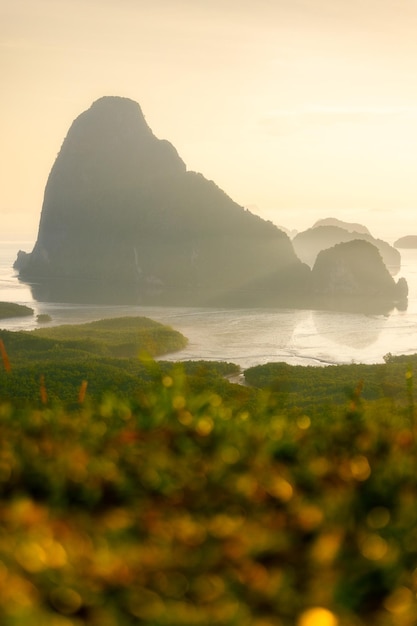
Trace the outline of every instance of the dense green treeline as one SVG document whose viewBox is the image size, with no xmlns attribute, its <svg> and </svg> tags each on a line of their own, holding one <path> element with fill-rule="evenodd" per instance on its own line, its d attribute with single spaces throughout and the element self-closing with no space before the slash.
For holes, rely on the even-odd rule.
<svg viewBox="0 0 417 626">
<path fill-rule="evenodd" d="M 417 415 L 414 404 L 413 379 L 414 358 L 386 358 L 385 365 L 314 368 L 292 368 L 279 363 L 245 372 L 257 387 L 230 384 L 226 377 L 239 371 L 235 364 L 200 362 L 173 363 L 155 360 L 139 350 L 137 358 L 111 355 L 104 336 L 100 350 L 93 341 L 98 336 L 72 337 L 83 345 L 71 345 L 69 328 L 62 337 L 31 333 L 0 334 L 7 351 L 0 377 L 0 623 L 6 626 L 212 626 L 413 626 L 417 621 L 417 471 Z"/>
<path fill-rule="evenodd" d="M 124 317 L 120 318 L 106 319 L 78 325 L 66 325 L 51 327 L 45 327 L 31 331 L 16 332 L 0 330 L 0 336 L 9 352 L 13 352 L 12 356 L 19 361 L 36 358 L 58 359 L 58 355 L 65 359 L 69 353 L 70 358 L 79 356 L 83 353 L 118 357 L 137 357 L 141 351 L 155 357 L 164 353 L 178 350 L 186 346 L 187 339 L 174 329 L 144 317 Z M 78 355 L 73 351 L 79 351 Z"/>
<path fill-rule="evenodd" d="M 294 366 L 284 363 L 272 363 L 256 366 L 245 370 L 245 378 L 248 384 L 258 388 L 273 390 L 285 407 L 292 407 L 296 406 L 308 408 L 330 404 L 339 404 L 345 402 L 357 386 L 361 385 L 361 395 L 364 400 L 375 400 L 384 398 L 401 401 L 408 401 L 413 369 L 417 369 L 417 355 L 396 357 L 387 354 L 384 364 L 355 364 L 320 367 L 310 366 Z"/>
<path fill-rule="evenodd" d="M 81 382 L 87 379 L 90 393 L 97 400 L 106 390 L 121 396 L 132 396 L 140 380 L 142 387 L 151 379 L 147 365 L 149 358 L 178 350 L 186 345 L 187 339 L 176 331 L 146 318 L 117 318 L 84 324 L 41 328 L 30 332 L 15 332 L 0 330 L 0 336 L 13 366 L 9 375 L 0 370 L 0 397 L 6 398 L 8 393 L 15 398 L 33 400 L 35 390 L 39 388 L 39 377 L 44 376 L 51 398 L 67 401 L 75 398 Z M 303 366 L 292 366 L 285 363 L 271 363 L 250 368 L 244 372 L 246 381 L 251 387 L 273 391 L 282 408 L 300 412 L 307 409 L 319 414 L 328 406 L 343 405 L 360 383 L 362 399 L 367 400 L 386 398 L 403 403 L 408 401 L 411 378 L 405 379 L 417 364 L 417 356 L 399 357 L 386 356 L 385 363 L 372 365 L 354 364 L 323 367 Z M 225 393 L 232 388 L 221 377 L 239 372 L 239 367 L 229 363 L 189 362 L 184 367 L 194 390 L 202 390 L 208 385 L 220 385 Z M 244 392 L 256 401 L 256 389 Z M 173 366 L 167 363 L 158 367 L 168 369 Z"/>
<path fill-rule="evenodd" d="M 9 302 L 5 302 L 1 301 L 0 304 L 0 319 L 15 317 L 30 316 L 34 314 L 34 310 L 31 308 L 24 305 Z"/>
<path fill-rule="evenodd" d="M 153 357 L 185 347 L 187 339 L 178 332 L 147 318 L 128 318 L 124 317 L 83 324 L 44 328 L 28 332 L 13 332 L 0 330 L 0 336 L 7 354 L 10 370 L 0 369 L 0 399 L 16 401 L 22 404 L 32 404 L 37 399 L 43 401 L 71 403 L 76 401 L 84 380 L 88 386 L 88 397 L 95 400 L 111 394 L 119 398 L 132 398 L 151 386 L 155 380 L 175 369 L 175 364 L 168 362 L 155 363 Z M 239 371 L 238 366 L 228 363 L 189 362 L 183 364 L 182 369 L 187 378 L 189 387 L 196 390 L 206 386 L 233 389 L 222 377 Z"/>
<path fill-rule="evenodd" d="M 105 393 L 114 391 L 120 394 L 128 395 L 139 377 L 146 383 L 146 374 L 141 369 L 138 357 L 141 352 L 152 355 L 185 346 L 186 340 L 179 333 L 145 318 L 119 318 L 79 325 L 45 328 L 29 332 L 20 332 L 0 331 L 0 337 L 8 357 L 10 371 L 3 370 L 0 374 L 0 397 L 6 399 L 11 398 L 21 403 L 32 403 L 37 399 L 41 400 L 40 381 L 42 377 L 43 400 L 69 402 L 76 400 L 82 381 L 88 381 L 89 395 L 97 399 Z M 127 354 L 136 358 L 119 358 Z"/>
<path fill-rule="evenodd" d="M 71 403 L 76 401 L 83 381 L 88 382 L 88 397 L 96 401 L 109 394 L 119 399 L 128 398 L 133 399 L 145 389 L 149 389 L 160 376 L 169 375 L 179 369 L 171 362 L 154 362 L 145 357 L 141 359 L 78 358 L 72 360 L 46 361 L 33 363 L 13 368 L 9 373 L 0 371 L 0 399 L 7 400 L 11 399 L 21 405 L 33 404 L 35 400 L 42 401 L 40 389 L 41 379 L 49 402 Z M 229 384 L 222 376 L 236 372 L 235 364 L 186 362 L 181 365 L 190 390 L 198 390 L 209 386 L 214 389 L 220 389 L 230 394 L 234 388 L 242 395 L 248 395 L 248 391 Z"/>
<path fill-rule="evenodd" d="M 0 374 L 0 398 L 12 398 L 16 401 L 31 403 L 40 396 L 40 380 L 42 376 L 43 400 L 68 402 L 75 401 L 82 382 L 87 380 L 89 396 L 98 399 L 105 393 L 114 393 L 119 396 L 132 394 L 139 381 L 145 386 L 150 376 L 143 364 L 145 358 L 139 359 L 140 354 L 147 358 L 184 347 L 188 340 L 176 331 L 146 318 L 128 318 L 124 317 L 83 324 L 44 328 L 29 332 L 0 331 L 0 335 L 10 363 L 10 371 L 3 370 Z"/>
</svg>

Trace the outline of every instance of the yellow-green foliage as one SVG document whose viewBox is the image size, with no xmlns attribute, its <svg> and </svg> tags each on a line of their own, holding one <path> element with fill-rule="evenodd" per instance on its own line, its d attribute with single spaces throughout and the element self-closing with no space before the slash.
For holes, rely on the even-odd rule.
<svg viewBox="0 0 417 626">
<path fill-rule="evenodd" d="M 39 395 L 39 380 L 43 377 L 49 400 L 74 401 L 83 380 L 88 380 L 90 397 L 100 398 L 105 391 L 124 396 L 131 395 L 138 385 L 139 378 L 145 385 L 150 376 L 139 357 L 144 354 L 154 356 L 178 350 L 186 345 L 187 339 L 177 331 L 144 317 L 124 317 L 83 324 L 45 328 L 28 332 L 15 332 L 0 330 L 0 363 L 4 360 L 4 367 L 0 367 L 0 400 L 12 399 L 16 401 L 32 403 Z"/>
<path fill-rule="evenodd" d="M 140 352 L 145 352 L 151 356 L 155 356 L 182 348 L 187 344 L 186 338 L 172 328 L 145 317 L 123 317 L 117 318 L 105 319 L 78 325 L 64 325 L 34 330 L 32 334 L 36 337 L 40 337 L 64 343 L 64 347 L 72 347 L 90 352 L 120 357 L 137 357 Z"/>
<path fill-rule="evenodd" d="M 287 413 L 272 392 L 254 392 L 252 408 L 207 386 L 205 390 L 191 391 L 184 371 L 178 365 L 168 372 L 149 361 L 154 382 L 132 400 L 108 396 L 67 411 L 62 408 L 19 409 L 11 402 L 0 405 L 0 623 L 5 626 L 189 626 L 410 626 L 417 623 L 417 513 L 416 430 L 411 385 L 408 405 L 403 410 L 387 400 L 364 402 L 359 384 L 342 410 L 329 413 L 326 420 L 314 420 L 308 411 Z"/>
<path fill-rule="evenodd" d="M 255 366 L 245 370 L 245 378 L 248 384 L 260 388 L 273 390 L 280 399 L 282 405 L 288 408 L 294 406 L 310 408 L 314 405 L 322 407 L 327 404 L 331 405 L 343 403 L 350 392 L 360 380 L 363 384 L 362 397 L 367 400 L 374 400 L 380 398 L 390 398 L 394 400 L 400 400 L 406 398 L 405 379 L 405 372 L 417 367 L 417 355 L 395 357 L 386 354 L 385 363 L 372 365 L 362 364 L 337 365 L 324 367 L 304 366 L 294 366 L 281 362 Z"/>
</svg>

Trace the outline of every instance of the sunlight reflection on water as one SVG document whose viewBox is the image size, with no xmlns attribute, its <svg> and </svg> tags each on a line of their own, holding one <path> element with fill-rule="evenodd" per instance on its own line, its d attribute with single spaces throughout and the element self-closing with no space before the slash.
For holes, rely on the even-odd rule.
<svg viewBox="0 0 417 626">
<path fill-rule="evenodd" d="M 411 354 L 417 352 L 417 250 L 402 250 L 403 266 L 400 276 L 405 276 L 409 285 L 409 304 L 407 312 L 393 311 L 389 316 L 305 310 L 279 309 L 232 309 L 132 306 L 80 305 L 34 302 L 28 285 L 19 282 L 12 266 L 19 249 L 31 250 L 32 245 L 27 243 L 0 243 L 0 300 L 26 304 L 34 308 L 35 314 L 46 313 L 52 316 L 53 324 L 80 323 L 102 318 L 132 315 L 143 315 L 169 325 L 183 333 L 189 340 L 189 345 L 183 351 L 165 356 L 164 359 L 176 360 L 199 359 L 232 361 L 244 368 L 257 364 L 275 361 L 283 361 L 291 364 L 314 365 L 357 362 L 371 363 L 382 362 L 384 355 L 389 352 L 393 354 Z M 27 330 L 38 327 L 35 317 L 0 320 L 0 327 L 12 330 Z"/>
</svg>

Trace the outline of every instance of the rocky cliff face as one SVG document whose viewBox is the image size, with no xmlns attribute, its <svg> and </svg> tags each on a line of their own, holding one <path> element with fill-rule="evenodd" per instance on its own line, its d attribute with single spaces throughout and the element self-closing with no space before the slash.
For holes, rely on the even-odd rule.
<svg viewBox="0 0 417 626">
<path fill-rule="evenodd" d="M 20 254 L 16 264 L 22 279 L 36 282 L 34 297 L 70 301 L 129 301 L 189 304 L 243 304 L 256 306 L 269 303 L 279 303 L 304 296 L 310 270 L 297 259 L 288 236 L 274 226 L 239 206 L 212 182 L 193 172 L 189 172 L 171 144 L 155 137 L 146 122 L 138 104 L 127 98 L 105 97 L 96 102 L 73 122 L 51 171 L 46 187 L 37 241 L 31 254 Z"/>
<path fill-rule="evenodd" d="M 323 302 L 327 302 L 327 307 L 332 308 L 345 302 L 344 308 L 350 308 L 345 304 L 350 303 L 350 307 L 362 310 L 375 309 L 375 311 L 383 310 L 385 305 L 390 302 L 401 308 L 406 308 L 408 289 L 405 279 L 401 278 L 396 283 L 387 269 L 377 248 L 373 245 L 366 241 L 357 239 L 349 242 L 338 244 L 331 248 L 321 251 L 318 255 L 312 271 L 312 283 L 315 295 Z"/>
<path fill-rule="evenodd" d="M 321 224 L 319 223 L 312 228 L 297 234 L 293 240 L 293 246 L 300 260 L 308 264 L 312 267 L 320 251 L 330 248 L 339 243 L 351 241 L 358 239 L 366 241 L 372 244 L 378 249 L 385 264 L 393 276 L 401 269 L 401 256 L 398 250 L 386 242 L 380 239 L 376 239 L 361 229 L 361 232 L 354 231 L 350 231 L 343 227 L 331 224 Z"/>
<path fill-rule="evenodd" d="M 315 267 L 314 272 L 297 257 L 288 235 L 273 225 L 239 206 L 211 181 L 194 172 L 190 172 L 169 142 L 156 138 L 147 124 L 138 104 L 127 98 L 105 97 L 97 101 L 74 121 L 53 166 L 46 185 L 37 241 L 31 253 L 20 252 L 15 264 L 21 279 L 30 282 L 35 299 L 46 301 L 160 304 L 179 305 L 327 307 L 327 297 L 334 292 L 334 284 L 345 285 L 344 294 L 349 297 L 359 290 L 356 280 L 364 280 L 363 289 L 370 294 L 376 277 L 365 273 L 357 279 L 351 279 L 349 253 L 342 250 L 325 271 Z M 398 297 L 391 282 L 386 280 L 377 294 L 390 307 Z M 334 261 L 338 270 L 330 269 Z M 338 283 L 341 271 L 343 281 Z"/>
</svg>

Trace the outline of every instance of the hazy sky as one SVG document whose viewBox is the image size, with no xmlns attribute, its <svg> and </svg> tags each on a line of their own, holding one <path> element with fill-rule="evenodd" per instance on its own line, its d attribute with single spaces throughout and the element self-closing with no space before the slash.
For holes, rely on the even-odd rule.
<svg viewBox="0 0 417 626">
<path fill-rule="evenodd" d="M 287 228 L 305 228 L 321 217 L 333 216 L 367 224 L 376 236 L 417 234 L 417 0 L 0 0 L 0 70 L 1 74 L 0 125 L 2 148 L 0 155 L 0 240 L 12 237 L 35 239 L 47 177 L 72 120 L 104 94 L 126 96 L 138 101 L 155 136 L 171 140 L 190 170 L 198 171 L 213 180 L 237 202 Z"/>
</svg>

